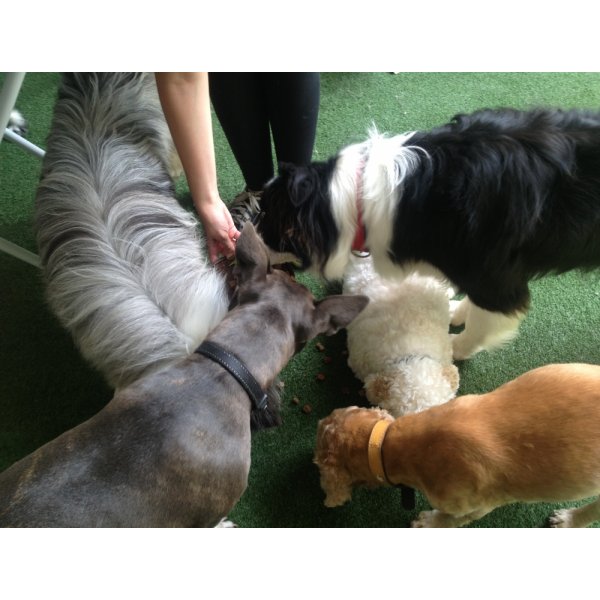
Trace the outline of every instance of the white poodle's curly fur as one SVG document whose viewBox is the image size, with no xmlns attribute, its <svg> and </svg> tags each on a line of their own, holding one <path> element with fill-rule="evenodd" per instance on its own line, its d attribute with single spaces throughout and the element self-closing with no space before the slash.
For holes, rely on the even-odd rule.
<svg viewBox="0 0 600 600">
<path fill-rule="evenodd" d="M 447 401 L 455 396 L 459 382 L 459 373 L 452 361 L 452 345 L 449 330 L 450 319 L 449 300 L 452 290 L 439 279 L 414 273 L 402 280 L 384 279 L 374 271 L 371 258 L 353 256 L 344 275 L 343 293 L 364 294 L 370 298 L 369 306 L 346 328 L 349 354 L 348 363 L 356 376 L 364 382 L 367 397 L 370 403 L 384 408 L 395 417 L 420 411 Z"/>
</svg>

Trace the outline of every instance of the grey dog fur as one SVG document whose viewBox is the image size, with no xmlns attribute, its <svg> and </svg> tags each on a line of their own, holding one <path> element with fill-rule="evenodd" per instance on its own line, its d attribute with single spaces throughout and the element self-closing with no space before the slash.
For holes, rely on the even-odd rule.
<svg viewBox="0 0 600 600">
<path fill-rule="evenodd" d="M 82 73 L 64 75 L 55 109 L 36 200 L 35 223 L 38 247 L 42 262 L 48 303 L 63 326 L 70 332 L 84 357 L 103 374 L 111 386 L 119 388 L 190 353 L 227 312 L 228 300 L 226 281 L 208 262 L 196 218 L 177 203 L 171 176 L 178 161 L 160 104 L 153 75 L 125 73 Z"/>
<path fill-rule="evenodd" d="M 137 527 L 214 526 L 229 513 L 246 488 L 250 461 L 250 399 L 237 381 L 224 368 L 205 357 L 194 353 L 117 391 L 107 406 L 89 420 L 53 440 L 0 474 L 0 527 Z M 269 385 L 301 345 L 321 333 L 332 334 L 349 323 L 369 302 L 365 296 L 331 296 L 317 303 L 307 289 L 280 270 L 271 270 L 266 249 L 249 222 L 244 228 L 236 249 L 239 303 L 207 337 L 237 355 L 264 389 Z"/>
</svg>

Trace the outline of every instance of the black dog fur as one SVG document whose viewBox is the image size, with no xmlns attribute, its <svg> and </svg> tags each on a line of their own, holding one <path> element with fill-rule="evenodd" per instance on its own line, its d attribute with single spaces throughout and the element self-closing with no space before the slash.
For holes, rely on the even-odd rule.
<svg viewBox="0 0 600 600">
<path fill-rule="evenodd" d="M 392 237 L 387 257 L 398 266 L 414 262 L 429 263 L 438 269 L 462 292 L 482 309 L 509 314 L 526 310 L 529 303 L 528 280 L 544 274 L 564 272 L 576 268 L 593 268 L 600 265 L 600 111 L 535 109 L 530 111 L 486 109 L 467 115 L 457 115 L 450 123 L 429 131 L 417 132 L 406 142 L 419 155 L 418 166 L 407 174 L 402 185 L 396 189 Z M 331 182 L 338 168 L 338 155 L 329 160 L 304 167 L 281 165 L 279 175 L 266 186 L 262 199 L 263 217 L 258 228 L 265 241 L 275 251 L 292 253 L 300 259 L 303 268 L 316 267 L 322 271 L 337 244 L 341 231 L 332 214 Z"/>
</svg>

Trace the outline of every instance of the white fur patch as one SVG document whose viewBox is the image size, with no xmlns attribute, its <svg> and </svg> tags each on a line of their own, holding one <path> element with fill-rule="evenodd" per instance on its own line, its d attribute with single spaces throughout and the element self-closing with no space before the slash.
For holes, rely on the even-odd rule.
<svg viewBox="0 0 600 600">
<path fill-rule="evenodd" d="M 556 528 L 571 528 L 575 526 L 573 521 L 573 509 L 561 509 L 555 511 L 549 518 L 549 523 L 551 527 Z"/>
<path fill-rule="evenodd" d="M 20 135 L 26 132 L 27 128 L 27 123 L 25 119 L 19 111 L 15 109 L 13 109 L 10 114 L 9 120 L 7 126 L 8 129 Z"/>
<path fill-rule="evenodd" d="M 389 260 L 388 253 L 392 237 L 393 218 L 399 198 L 398 192 L 403 182 L 414 170 L 421 159 L 420 148 L 405 145 L 415 132 L 387 137 L 372 129 L 366 142 L 346 147 L 340 154 L 330 189 L 332 213 L 340 233 L 336 248 L 327 262 L 324 273 L 327 278 L 338 279 L 342 277 L 350 256 L 357 225 L 357 193 L 359 193 L 363 211 L 363 219 L 367 232 L 366 244 L 370 251 L 379 272 L 396 274 L 398 267 Z"/>
<path fill-rule="evenodd" d="M 453 336 L 453 355 L 455 360 L 463 360 L 484 349 L 490 349 L 499 347 L 513 339 L 517 335 L 519 324 L 526 314 L 520 313 L 509 315 L 497 312 L 491 312 L 478 307 L 466 297 L 454 307 L 452 323 L 457 325 L 464 321 L 465 327 L 462 333 Z"/>
</svg>

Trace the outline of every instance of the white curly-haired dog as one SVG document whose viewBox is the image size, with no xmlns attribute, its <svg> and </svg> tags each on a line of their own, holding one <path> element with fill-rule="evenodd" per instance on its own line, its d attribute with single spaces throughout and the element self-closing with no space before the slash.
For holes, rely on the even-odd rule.
<svg viewBox="0 0 600 600">
<path fill-rule="evenodd" d="M 449 297 L 453 292 L 437 278 L 414 273 L 403 280 L 384 279 L 374 271 L 371 257 L 353 256 L 345 272 L 343 286 L 344 293 L 363 294 L 369 297 L 370 302 L 360 315 L 347 327 L 348 363 L 356 376 L 364 382 L 366 395 L 370 403 L 384 408 L 395 417 L 417 412 L 447 401 L 455 396 L 459 382 L 459 373 L 452 361 L 452 345 L 449 330 L 450 318 Z"/>
</svg>

